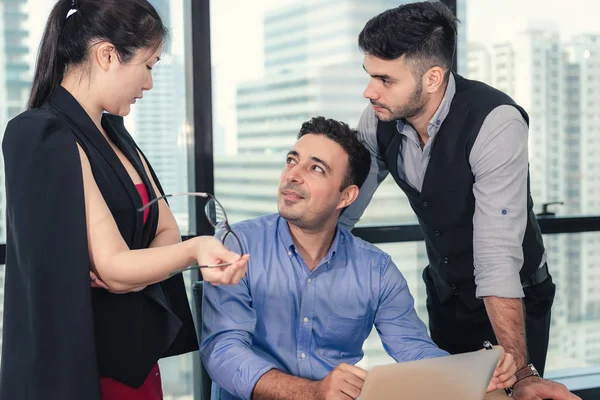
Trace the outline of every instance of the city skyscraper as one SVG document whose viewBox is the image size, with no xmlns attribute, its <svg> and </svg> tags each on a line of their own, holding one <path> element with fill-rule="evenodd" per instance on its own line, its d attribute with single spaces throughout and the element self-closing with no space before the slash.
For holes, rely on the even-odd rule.
<svg viewBox="0 0 600 400">
<path fill-rule="evenodd" d="M 149 160 L 159 178 L 165 193 L 173 193 L 186 192 L 188 187 L 187 174 L 187 149 L 185 143 L 185 119 L 186 115 L 185 98 L 185 77 L 183 63 L 178 57 L 165 57 L 153 71 L 154 86 L 152 90 L 144 93 L 144 98 L 135 107 L 134 113 L 135 123 L 132 132 L 139 146 Z M 176 218 L 180 228 L 184 233 L 188 231 L 188 197 L 179 197 L 170 200 L 170 207 Z"/>
<path fill-rule="evenodd" d="M 561 42 L 558 27 L 544 22 L 532 24 L 517 35 L 514 41 L 492 45 L 491 66 L 481 54 L 487 50 L 480 45 L 469 45 L 470 71 L 485 76 L 489 68 L 489 83 L 508 94 L 527 110 L 530 118 L 529 145 L 532 195 L 538 212 L 544 202 L 559 201 L 565 203 L 556 210 L 572 215 L 593 214 L 599 209 L 600 177 L 595 156 L 600 150 L 597 138 L 600 131 L 598 107 L 600 84 L 597 79 L 600 35 L 587 34 L 573 37 L 565 44 Z M 596 289 L 600 285 L 598 235 L 591 233 L 578 234 L 548 235 L 544 237 L 550 270 L 557 285 L 557 295 L 553 306 L 551 338 L 547 369 L 578 367 L 600 363 L 600 295 Z"/>
<path fill-rule="evenodd" d="M 368 20 L 380 12 L 399 5 L 398 1 L 382 0 L 365 3 L 359 0 L 343 1 L 312 0 L 273 10 L 264 15 L 264 78 L 239 85 L 237 89 L 237 155 L 215 158 L 215 173 L 216 191 L 228 209 L 228 216 L 234 221 L 255 217 L 276 211 L 276 188 L 285 153 L 292 147 L 301 124 L 313 116 L 320 115 L 341 120 L 355 127 L 362 112 L 368 103 L 362 96 L 369 77 L 362 69 L 362 55 L 357 44 L 358 34 Z M 380 223 L 413 220 L 412 214 L 407 216 L 407 201 L 394 191 L 393 202 L 395 206 L 385 212 L 375 204 L 366 213 L 372 217 L 361 222 Z M 380 189 L 375 198 L 375 203 L 389 191 Z M 383 185 L 397 189 L 390 180 Z"/>
<path fill-rule="evenodd" d="M 467 49 L 467 35 L 466 35 L 468 27 L 467 14 L 467 0 L 456 0 L 456 16 L 459 21 L 457 36 L 457 42 L 456 46 L 459 51 L 454 54 L 457 59 L 457 72 L 462 75 L 467 75 L 468 65 L 468 52 L 460 49 Z"/>
<path fill-rule="evenodd" d="M 480 44 L 470 44 L 468 57 L 470 61 L 469 78 L 480 79 L 509 95 L 526 110 L 529 116 L 529 140 L 530 182 L 532 195 L 538 211 L 542 203 L 558 201 L 566 201 L 567 192 L 566 167 L 568 159 L 565 152 L 558 151 L 566 144 L 566 106 L 565 77 L 566 69 L 560 45 L 560 39 L 557 27 L 546 23 L 530 23 L 526 30 L 518 33 L 514 41 L 492 45 L 491 58 L 487 58 L 488 50 Z M 564 266 L 568 265 L 568 244 L 573 236 L 561 235 L 549 235 L 544 238 L 550 267 L 555 280 L 559 281 L 566 278 Z M 559 302 L 554 305 L 553 313 L 555 322 L 566 315 L 566 303 Z M 559 296 L 567 295 L 564 286 L 559 286 Z"/>
<path fill-rule="evenodd" d="M 598 106 L 600 99 L 600 81 L 596 78 L 600 69 L 600 34 L 586 34 L 572 37 L 566 48 L 566 65 L 567 69 L 566 84 L 567 99 L 565 103 L 568 124 L 566 130 L 565 147 L 568 158 L 566 169 L 567 193 L 565 204 L 571 213 L 586 215 L 597 212 L 600 207 L 600 173 L 597 156 L 600 152 L 600 113 Z M 572 234 L 568 244 L 569 270 L 563 283 L 568 294 L 567 309 L 567 322 L 570 326 L 576 326 L 577 336 L 576 347 L 570 343 L 568 350 L 573 353 L 572 357 L 596 364 L 600 363 L 600 299 L 600 259 L 600 240 L 597 234 Z M 565 332 L 563 342 L 573 341 L 573 337 Z M 574 332 L 571 327 L 568 332 Z"/>
<path fill-rule="evenodd" d="M 30 51 L 26 41 L 29 34 L 27 27 L 28 16 L 24 9 L 27 0 L 15 0 L 8 2 L 4 1 L 0 3 L 0 86 L 2 92 L 0 96 L 0 140 L 2 139 L 7 122 L 24 110 L 30 85 L 30 81 L 28 77 L 29 67 L 27 60 Z M 6 227 L 5 223 L 6 207 L 6 199 L 4 189 L 5 185 L 4 162 L 2 154 L 0 154 L 0 209 L 1 218 L 0 223 L 0 242 L 6 242 Z M 3 265 L 0 269 L 0 349 L 2 344 L 1 338 L 2 326 L 5 270 Z"/>
<path fill-rule="evenodd" d="M 6 59 L 5 52 L 6 54 L 4 35 L 4 3 L 0 1 L 0 84 L 3 85 L 6 80 Z M 7 101 L 6 90 L 0 90 L 0 129 L 3 134 L 7 121 Z M 0 199 L 4 197 L 0 194 Z M 3 221 L 0 225 L 4 225 Z"/>
<path fill-rule="evenodd" d="M 25 105 L 31 82 L 29 75 L 29 65 L 26 60 L 29 55 L 30 51 L 27 45 L 27 40 L 29 33 L 27 27 L 28 15 L 24 8 L 26 7 L 27 0 L 14 0 L 3 2 L 3 6 L 2 15 L 4 24 L 3 31 L 4 40 L 5 74 L 5 86 L 7 102 L 7 118 L 10 119 L 17 115 L 24 110 Z"/>
<path fill-rule="evenodd" d="M 27 61 L 30 51 L 27 44 L 29 32 L 27 28 L 28 16 L 25 8 L 27 0 L 15 0 L 7 2 L 2 2 L 0 18 L 2 27 L 2 46 L 3 50 L 0 56 L 3 60 L 1 62 L 3 79 L 0 84 L 3 88 L 4 92 L 1 98 L 3 109 L 0 113 L 2 131 L 0 135 L 4 135 L 4 129 L 8 121 L 23 111 L 28 97 L 28 92 L 30 87 L 29 68 Z M 0 215 L 5 215 L 6 209 L 6 200 L 4 194 L 4 190 L 0 190 Z M 0 224 L 0 240 L 5 241 L 6 235 L 4 219 Z M 0 187 L 4 189 L 4 171 L 0 168 Z M 3 165 L 3 159 L 0 154 L 0 161 Z"/>
<path fill-rule="evenodd" d="M 464 75 L 469 77 L 471 79 L 491 83 L 491 57 L 487 48 L 479 43 L 468 43 L 466 52 L 467 58 L 467 69 Z"/>
</svg>

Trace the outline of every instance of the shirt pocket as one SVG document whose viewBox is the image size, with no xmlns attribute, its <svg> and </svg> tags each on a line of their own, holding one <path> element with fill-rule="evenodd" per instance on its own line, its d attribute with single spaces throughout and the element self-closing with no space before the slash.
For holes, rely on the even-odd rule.
<svg viewBox="0 0 600 400">
<path fill-rule="evenodd" d="M 368 334 L 369 316 L 356 318 L 350 317 L 344 317 L 336 315 L 329 315 L 327 321 L 325 331 L 322 337 L 317 341 L 320 353 L 329 357 L 336 356 L 349 356 L 351 357 L 360 355 L 364 341 Z"/>
</svg>

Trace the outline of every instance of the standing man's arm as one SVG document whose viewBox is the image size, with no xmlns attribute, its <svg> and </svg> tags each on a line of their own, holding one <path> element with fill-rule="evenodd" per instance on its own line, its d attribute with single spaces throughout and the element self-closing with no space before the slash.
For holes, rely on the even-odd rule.
<svg viewBox="0 0 600 400">
<path fill-rule="evenodd" d="M 528 359 L 525 336 L 523 299 L 524 295 L 519 273 L 524 261 L 522 246 L 527 222 L 528 131 L 527 124 L 517 109 L 511 106 L 505 105 L 496 108 L 488 116 L 484 122 L 470 154 L 470 162 L 475 180 L 473 190 L 476 202 L 473 220 L 474 232 L 474 257 L 476 292 L 477 297 L 483 298 L 488 315 L 498 341 L 508 353 L 513 354 L 518 369 L 526 366 Z"/>
<path fill-rule="evenodd" d="M 369 151 L 371 156 L 371 164 L 369 173 L 366 180 L 360 189 L 358 197 L 341 215 L 338 223 L 349 230 L 351 230 L 359 220 L 370 202 L 375 192 L 380 184 L 388 176 L 388 169 L 379 153 L 379 149 L 376 135 L 378 120 L 371 106 L 369 104 L 362 114 L 358 123 L 357 130 L 361 139 Z"/>
</svg>

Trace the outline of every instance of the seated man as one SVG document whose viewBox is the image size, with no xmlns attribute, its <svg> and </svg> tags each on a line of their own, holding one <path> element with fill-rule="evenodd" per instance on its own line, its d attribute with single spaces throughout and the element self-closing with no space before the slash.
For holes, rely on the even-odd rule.
<svg viewBox="0 0 600 400">
<path fill-rule="evenodd" d="M 337 224 L 340 212 L 354 201 L 369 171 L 370 159 L 368 151 L 359 140 L 356 132 L 343 123 L 317 116 L 302 125 L 296 145 L 287 155 L 287 162 L 281 176 L 278 197 L 279 213 L 236 224 L 232 228 L 241 241 L 244 252 L 251 255 L 246 275 L 237 286 L 204 286 L 201 352 L 205 366 L 212 378 L 220 387 L 213 387 L 213 399 L 305 399 L 358 398 L 367 372 L 353 365 L 363 358 L 363 343 L 375 324 L 388 355 L 400 362 L 448 355 L 433 343 L 414 309 L 414 303 L 405 280 L 388 255 L 372 245 L 357 238 Z M 516 369 L 511 355 L 505 354 L 488 389 L 507 387 L 513 383 Z"/>
</svg>

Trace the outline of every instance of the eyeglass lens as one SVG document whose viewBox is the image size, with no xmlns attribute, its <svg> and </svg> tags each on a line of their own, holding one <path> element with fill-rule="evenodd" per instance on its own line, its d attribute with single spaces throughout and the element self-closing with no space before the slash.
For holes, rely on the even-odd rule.
<svg viewBox="0 0 600 400">
<path fill-rule="evenodd" d="M 206 203 L 205 208 L 205 212 L 208 220 L 210 224 L 214 227 L 219 229 L 223 227 L 226 221 L 225 213 L 221 206 L 216 202 L 214 198 L 210 198 Z"/>
</svg>

